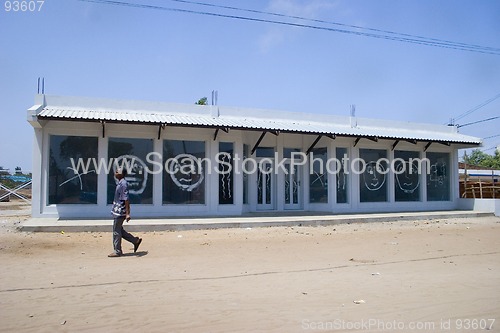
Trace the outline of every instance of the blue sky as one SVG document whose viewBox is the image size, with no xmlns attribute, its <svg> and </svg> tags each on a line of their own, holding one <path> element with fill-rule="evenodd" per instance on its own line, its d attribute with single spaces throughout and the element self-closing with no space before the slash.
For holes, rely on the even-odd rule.
<svg viewBox="0 0 500 333">
<path fill-rule="evenodd" d="M 39 12 L 6 12 L 2 1 L 0 20 L 0 165 L 13 170 L 16 165 L 31 171 L 32 129 L 26 120 L 26 111 L 33 103 L 39 77 L 45 77 L 45 94 L 192 103 L 205 96 L 210 98 L 212 90 L 218 90 L 218 105 L 276 109 L 310 113 L 348 115 L 350 104 L 356 104 L 356 116 L 443 124 L 500 93 L 500 55 L 485 54 L 399 42 L 341 33 L 161 10 L 154 10 L 92 3 L 73 0 L 46 0 Z M 200 0 L 205 3 L 279 13 L 452 41 L 500 48 L 500 1 L 489 0 Z M 169 0 L 128 1 L 135 3 L 278 20 L 282 18 L 185 4 Z M 462 128 L 460 132 L 483 138 L 500 134 L 500 119 Z M 461 119 L 458 123 L 466 123 L 500 115 L 500 97 L 484 107 Z M 500 144 L 500 137 L 485 140 L 484 150 Z M 293 23 L 305 23 L 289 19 Z"/>
</svg>

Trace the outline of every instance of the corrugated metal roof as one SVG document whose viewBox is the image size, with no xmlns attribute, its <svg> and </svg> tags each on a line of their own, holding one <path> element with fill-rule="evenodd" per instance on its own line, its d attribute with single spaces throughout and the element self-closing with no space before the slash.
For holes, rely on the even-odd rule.
<svg viewBox="0 0 500 333">
<path fill-rule="evenodd" d="M 144 111 L 112 109 L 101 110 L 97 109 L 78 108 L 51 106 L 46 106 L 36 115 L 41 119 L 49 119 L 116 122 L 150 124 L 161 124 L 183 126 L 223 128 L 277 131 L 294 133 L 321 134 L 328 134 L 342 136 L 365 137 L 373 137 L 391 139 L 461 143 L 477 145 L 481 144 L 481 139 L 457 133 L 453 128 L 429 124 L 429 126 L 412 126 L 408 123 L 399 126 L 394 122 L 388 122 L 387 126 L 376 120 L 366 120 L 361 124 L 351 126 L 349 117 L 339 117 L 339 121 L 328 121 L 328 116 L 322 121 L 314 121 L 307 119 L 294 119 L 294 113 L 281 113 L 280 116 L 288 115 L 291 119 L 271 119 L 272 114 L 261 117 L 237 116 L 233 114 L 213 116 L 205 113 L 185 113 Z M 321 114 L 317 116 L 323 118 Z M 420 129 L 430 127 L 430 129 Z"/>
</svg>

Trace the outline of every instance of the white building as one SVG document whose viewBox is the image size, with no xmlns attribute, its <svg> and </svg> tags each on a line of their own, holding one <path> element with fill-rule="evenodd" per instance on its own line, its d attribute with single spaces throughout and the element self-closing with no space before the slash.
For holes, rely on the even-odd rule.
<svg viewBox="0 0 500 333">
<path fill-rule="evenodd" d="M 34 106 L 28 110 L 28 119 L 34 129 L 32 213 L 34 217 L 109 217 L 115 186 L 113 168 L 124 161 L 132 163 L 128 179 L 134 216 L 139 217 L 231 215 L 262 211 L 317 211 L 338 213 L 449 210 L 458 208 L 458 149 L 481 146 L 481 139 L 457 133 L 457 127 L 305 113 L 227 107 L 37 95 Z M 428 159 L 419 172 L 417 159 Z"/>
</svg>

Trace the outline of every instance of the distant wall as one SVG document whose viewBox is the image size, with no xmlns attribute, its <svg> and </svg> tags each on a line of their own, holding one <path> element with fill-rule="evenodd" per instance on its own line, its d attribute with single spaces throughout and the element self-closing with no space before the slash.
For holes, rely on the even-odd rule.
<svg viewBox="0 0 500 333">
<path fill-rule="evenodd" d="M 461 198 L 459 201 L 459 209 L 473 210 L 475 211 L 488 212 L 495 213 L 496 216 L 500 216 L 500 199 L 486 199 Z"/>
</svg>

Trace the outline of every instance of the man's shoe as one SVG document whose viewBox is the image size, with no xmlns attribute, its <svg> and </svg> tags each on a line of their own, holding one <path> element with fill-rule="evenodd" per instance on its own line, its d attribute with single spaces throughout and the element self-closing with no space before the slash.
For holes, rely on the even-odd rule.
<svg viewBox="0 0 500 333">
<path fill-rule="evenodd" d="M 119 257 L 122 255 L 114 252 L 110 254 L 109 253 L 108 257 Z"/>
<path fill-rule="evenodd" d="M 137 252 L 138 249 L 142 241 L 142 238 L 137 239 L 139 240 L 134 244 L 134 253 Z"/>
</svg>

